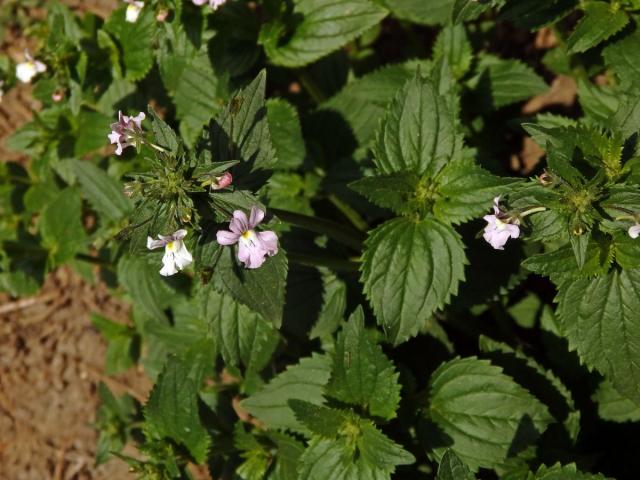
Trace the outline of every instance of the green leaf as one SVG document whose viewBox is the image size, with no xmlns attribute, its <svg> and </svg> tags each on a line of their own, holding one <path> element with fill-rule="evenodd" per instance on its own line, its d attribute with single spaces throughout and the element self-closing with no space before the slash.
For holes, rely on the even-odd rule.
<svg viewBox="0 0 640 480">
<path fill-rule="evenodd" d="M 591 474 L 580 472 L 577 468 L 575 464 L 571 464 L 563 466 L 558 463 L 553 466 L 549 467 L 541 465 L 535 473 L 531 472 L 529 474 L 526 478 L 526 480 L 608 480 L 602 474 Z"/>
<path fill-rule="evenodd" d="M 152 129 L 154 137 L 153 141 L 158 145 L 167 149 L 174 156 L 178 154 L 180 144 L 177 136 L 171 127 L 164 122 L 157 114 L 153 108 L 149 105 L 148 111 L 152 118 Z"/>
<path fill-rule="evenodd" d="M 453 24 L 475 19 L 485 12 L 488 8 L 500 6 L 504 3 L 504 0 L 455 0 L 452 10 L 452 18 Z"/>
<path fill-rule="evenodd" d="M 428 71 L 428 63 L 411 61 L 402 64 L 385 66 L 371 73 L 365 75 L 350 82 L 337 94 L 321 105 L 321 109 L 338 112 L 349 124 L 360 145 L 368 145 L 373 139 L 380 120 L 384 116 L 387 106 L 398 92 L 415 74 L 418 64 L 423 72 Z"/>
<path fill-rule="evenodd" d="M 299 461 L 298 471 L 299 477 L 308 480 L 357 480 L 366 479 L 385 480 L 390 479 L 397 466 L 410 464 L 415 461 L 414 457 L 379 431 L 370 420 L 365 420 L 352 415 L 349 422 L 343 428 L 344 434 L 335 439 L 327 439 L 317 436 L 312 439 Z"/>
<path fill-rule="evenodd" d="M 328 337 L 338 328 L 339 324 L 343 321 L 347 305 L 347 287 L 345 282 L 329 271 L 323 274 L 323 285 L 324 289 L 323 294 L 322 306 L 317 320 L 309 334 L 309 339 Z"/>
<path fill-rule="evenodd" d="M 477 68 L 478 74 L 470 82 L 470 86 L 475 89 L 475 94 L 480 102 L 489 108 L 498 109 L 508 105 L 528 99 L 533 96 L 540 94 L 548 90 L 548 86 L 540 76 L 530 67 L 519 60 L 503 59 L 490 55 L 486 55 L 481 58 Z"/>
<path fill-rule="evenodd" d="M 436 436 L 428 440 L 434 444 L 433 452 L 437 458 L 442 458 L 446 449 L 437 443 L 446 440 L 451 450 L 475 472 L 479 467 L 495 468 L 504 462 L 510 453 L 515 453 L 535 441 L 552 420 L 546 407 L 504 373 L 501 368 L 492 365 L 487 361 L 472 357 L 454 359 L 440 366 L 430 379 L 429 402 L 426 413 L 444 438 L 440 439 Z"/>
<path fill-rule="evenodd" d="M 82 223 L 82 202 L 78 191 L 72 188 L 68 188 L 59 193 L 54 200 L 43 209 L 38 224 L 39 230 L 43 240 L 43 246 L 49 250 L 49 259 L 53 266 L 60 265 L 71 260 L 74 256 L 85 248 L 86 235 Z"/>
<path fill-rule="evenodd" d="M 593 1 L 583 4 L 584 16 L 567 41 L 567 48 L 569 53 L 579 53 L 584 52 L 598 45 L 625 27 L 629 21 L 627 14 L 622 10 L 618 4 L 612 4 L 602 1 Z"/>
<path fill-rule="evenodd" d="M 275 466 L 269 480 L 298 480 L 297 473 L 297 467 L 299 459 L 304 450 L 303 445 L 293 437 L 284 433 L 271 431 L 266 433 L 270 440 L 275 443 L 277 450 L 276 461 Z"/>
<path fill-rule="evenodd" d="M 264 47 L 267 55 L 274 64 L 287 67 L 300 67 L 315 61 L 344 46 L 349 42 L 359 36 L 378 23 L 387 15 L 387 11 L 368 0 L 348 0 L 337 2 L 330 0 L 296 0 L 292 16 L 300 19 L 295 23 L 294 30 L 286 35 L 286 43 L 282 43 L 282 37 L 285 33 L 285 29 L 282 24 L 266 24 L 261 31 L 260 40 Z"/>
<path fill-rule="evenodd" d="M 116 222 L 131 213 L 132 205 L 124 195 L 122 191 L 122 187 L 120 183 L 111 177 L 103 170 L 88 161 L 82 161 L 76 160 L 74 163 L 74 171 L 80 184 L 83 193 L 93 208 L 100 214 L 100 218 L 104 218 L 109 221 Z"/>
<path fill-rule="evenodd" d="M 488 211 L 494 197 L 507 192 L 510 186 L 518 182 L 519 180 L 495 176 L 479 166 L 471 159 L 463 159 L 448 163 L 443 169 L 437 179 L 438 186 L 436 190 L 437 196 L 433 208 L 434 214 L 445 223 L 461 223 L 477 217 Z"/>
<path fill-rule="evenodd" d="M 112 321 L 98 314 L 92 314 L 91 319 L 93 324 L 102 334 L 108 342 L 108 345 L 105 364 L 105 371 L 110 375 L 124 371 L 134 365 L 137 354 L 134 343 L 135 335 L 135 331 L 130 327 Z"/>
<path fill-rule="evenodd" d="M 622 396 L 609 381 L 603 379 L 594 395 L 593 399 L 598 405 L 598 415 L 604 420 L 616 422 L 636 422 L 640 421 L 640 406 L 632 401 Z"/>
<path fill-rule="evenodd" d="M 399 215 L 408 214 L 415 212 L 416 203 L 420 203 L 415 198 L 420 180 L 418 176 L 411 172 L 398 172 L 386 175 L 380 175 L 369 177 L 364 177 L 349 184 L 350 188 L 369 199 L 373 203 L 381 207 L 390 209 Z"/>
<path fill-rule="evenodd" d="M 319 405 L 324 402 L 324 387 L 329 380 L 331 372 L 331 365 L 330 358 L 325 355 L 313 355 L 312 357 L 302 358 L 297 365 L 290 366 L 255 393 L 240 403 L 242 407 L 259 420 L 272 429 L 288 429 L 298 432 L 306 432 L 305 428 L 295 417 L 288 403 L 292 399 L 304 400 L 311 403 Z"/>
<path fill-rule="evenodd" d="M 154 59 L 152 47 L 156 32 L 156 22 L 152 8 L 147 8 L 142 10 L 136 22 L 132 23 L 125 21 L 126 7 L 114 11 L 105 24 L 103 29 L 114 36 L 122 53 L 122 59 L 125 69 L 126 79 L 132 81 L 139 80 L 146 76 L 153 65 Z"/>
<path fill-rule="evenodd" d="M 151 435 L 160 439 L 167 437 L 185 446 L 197 463 L 205 463 L 211 440 L 199 416 L 198 405 L 198 391 L 203 377 L 192 372 L 192 366 L 185 361 L 178 358 L 173 358 L 166 362 L 165 367 L 151 393 L 145 409 L 146 429 Z"/>
<path fill-rule="evenodd" d="M 278 161 L 274 168 L 285 169 L 293 169 L 302 165 L 306 156 L 306 150 L 304 141 L 302 134 L 300 122 L 296 108 L 287 101 L 280 98 L 268 99 L 266 104 L 267 110 L 267 116 L 273 144 Z"/>
<path fill-rule="evenodd" d="M 612 271 L 613 272 L 591 279 L 579 279 L 563 283 L 559 288 L 557 313 L 560 320 L 562 333 L 568 340 L 570 348 L 577 351 L 581 359 L 588 367 L 597 369 L 609 380 L 620 393 L 632 400 L 640 403 L 640 365 L 637 361 L 640 350 L 640 317 L 636 314 L 640 309 L 640 269 Z"/>
<path fill-rule="evenodd" d="M 109 125 L 112 121 L 110 118 L 98 112 L 82 110 L 77 118 L 77 126 L 73 134 L 75 138 L 75 143 L 73 153 L 76 157 L 81 157 L 104 147 L 107 143 L 107 135 L 109 131 Z"/>
<path fill-rule="evenodd" d="M 450 450 L 446 450 L 441 460 L 438 468 L 436 480 L 475 480 L 475 477 L 464 463 L 458 458 L 454 452 Z"/>
<path fill-rule="evenodd" d="M 364 327 L 364 313 L 360 306 L 351 316 L 348 322 L 343 328 L 336 341 L 334 354 L 332 375 L 326 391 L 327 395 L 345 403 L 362 406 L 373 416 L 380 417 L 389 420 L 395 417 L 400 399 L 400 386 L 397 373 L 393 364 L 386 356 L 381 349 L 368 335 Z"/>
<path fill-rule="evenodd" d="M 461 140 L 457 132 L 457 121 L 451 98 L 442 96 L 434 84 L 417 73 L 397 94 L 387 111 L 377 132 L 373 148 L 374 154 L 374 161 L 382 173 L 388 174 L 396 172 L 410 171 L 420 175 L 427 175 L 432 177 L 438 173 L 446 163 L 461 148 Z"/>
<path fill-rule="evenodd" d="M 570 13 L 575 10 L 578 0 L 555 0 L 548 2 L 541 2 L 538 0 L 520 0 L 516 2 L 508 2 L 501 13 L 501 18 L 511 21 L 523 29 L 532 30 L 536 30 L 546 26 L 549 26 L 561 20 Z"/>
<path fill-rule="evenodd" d="M 382 0 L 381 3 L 391 11 L 393 15 L 401 19 L 412 21 L 412 22 L 431 26 L 436 25 L 444 25 L 449 21 L 454 0 L 432 0 L 428 1 L 418 0 Z"/>
<path fill-rule="evenodd" d="M 231 366 L 239 366 L 241 362 L 248 372 L 259 372 L 265 367 L 274 351 L 279 340 L 279 333 L 258 314 L 239 304 L 228 295 L 219 293 L 210 288 L 204 293 L 203 304 L 203 316 L 209 324 L 225 363 Z"/>
<path fill-rule="evenodd" d="M 286 254 L 281 247 L 277 255 L 267 258 L 264 264 L 259 269 L 245 269 L 237 259 L 235 251 L 237 247 L 228 247 L 223 250 L 215 270 L 212 282 L 216 289 L 221 292 L 229 295 L 241 304 L 245 305 L 271 323 L 278 329 L 281 325 L 284 306 L 286 282 L 288 267 Z"/>
<path fill-rule="evenodd" d="M 465 27 L 461 24 L 449 25 L 443 28 L 437 38 L 434 47 L 433 56 L 434 60 L 446 59 L 454 78 L 459 79 L 463 77 L 469 70 L 473 57 L 472 47 L 467 35 Z"/>
<path fill-rule="evenodd" d="M 604 125 L 609 125 L 611 119 L 619 109 L 620 99 L 618 95 L 609 88 L 604 87 L 600 87 L 587 80 L 578 79 L 578 93 L 580 104 L 586 115 L 590 117 Z"/>
<path fill-rule="evenodd" d="M 214 161 L 241 160 L 248 163 L 253 169 L 264 168 L 270 168 L 276 164 L 276 155 L 271 140 L 267 111 L 265 103 L 266 71 L 262 70 L 250 84 L 236 93 L 212 123 L 210 129 L 210 147 Z"/>
<path fill-rule="evenodd" d="M 316 435 L 331 438 L 335 437 L 340 433 L 348 418 L 346 414 L 342 411 L 301 400 L 292 399 L 288 402 L 289 406 L 294 413 L 297 420 L 307 428 L 311 432 Z"/>
<path fill-rule="evenodd" d="M 606 64 L 619 78 L 623 83 L 636 84 L 640 81 L 640 32 L 636 30 L 618 41 L 612 43 L 605 48 L 602 53 Z"/>
<path fill-rule="evenodd" d="M 608 271 L 612 258 L 612 252 L 609 245 L 604 246 L 592 240 L 589 244 L 585 253 L 585 260 L 581 269 L 578 264 L 573 249 L 568 246 L 546 253 L 534 255 L 526 259 L 522 265 L 529 270 L 544 276 L 549 276 L 556 284 L 561 283 L 563 279 L 570 278 L 587 277 L 604 274 Z"/>
<path fill-rule="evenodd" d="M 444 306 L 457 291 L 459 282 L 463 280 L 466 261 L 462 243 L 457 233 L 450 227 L 433 218 L 429 217 L 419 222 L 401 218 L 388 221 L 370 233 L 365 245 L 361 274 L 365 294 L 371 303 L 378 322 L 394 344 L 398 344 L 414 336 L 436 310 Z"/>
</svg>

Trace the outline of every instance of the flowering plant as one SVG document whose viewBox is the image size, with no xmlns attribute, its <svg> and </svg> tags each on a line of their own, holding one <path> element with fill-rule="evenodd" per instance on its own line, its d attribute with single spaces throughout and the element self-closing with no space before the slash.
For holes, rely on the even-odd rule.
<svg viewBox="0 0 640 480">
<path fill-rule="evenodd" d="M 29 83 L 42 108 L 8 140 L 8 146 L 31 157 L 28 166 L 0 163 L 0 288 L 16 296 L 34 294 L 48 271 L 66 263 L 89 277 L 88 263 L 97 265 L 113 293 L 132 302 L 131 329 L 102 321 L 98 326 L 109 342 L 109 372 L 140 365 L 155 383 L 144 405 L 102 389 L 97 463 L 117 456 L 143 479 L 193 478 L 194 464 L 206 466 L 213 477 L 250 480 L 436 478 L 575 479 L 634 478 L 638 469 L 633 439 L 640 430 L 640 159 L 638 148 L 640 120 L 638 1 L 516 0 L 258 0 L 126 0 L 104 20 L 88 13 L 82 18 L 56 3 L 34 37 L 32 50 L 20 58 L 0 60 L 0 88 Z M 557 101 L 559 85 L 568 85 L 570 101 Z M 122 454 L 126 442 L 137 446 L 136 455 Z"/>
</svg>

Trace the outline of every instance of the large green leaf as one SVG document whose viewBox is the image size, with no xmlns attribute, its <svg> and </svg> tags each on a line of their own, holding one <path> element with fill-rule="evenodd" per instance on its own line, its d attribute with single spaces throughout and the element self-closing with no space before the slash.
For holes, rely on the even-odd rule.
<svg viewBox="0 0 640 480">
<path fill-rule="evenodd" d="M 289 367 L 274 378 L 266 385 L 242 402 L 242 407 L 270 428 L 277 429 L 288 429 L 300 432 L 306 432 L 305 428 L 295 417 L 288 403 L 292 399 L 304 400 L 311 403 L 319 405 L 324 402 L 324 387 L 329 380 L 331 372 L 331 362 L 328 356 L 313 355 L 315 356 L 300 359 L 298 364 Z"/>
<path fill-rule="evenodd" d="M 43 209 L 38 225 L 43 241 L 43 246 L 49 250 L 49 259 L 53 267 L 72 260 L 74 256 L 85 248 L 86 235 L 82 223 L 82 203 L 80 195 L 76 189 L 68 188 L 59 193 L 56 198 Z"/>
<path fill-rule="evenodd" d="M 223 250 L 216 267 L 212 282 L 217 290 L 229 295 L 240 303 L 245 305 L 271 323 L 278 329 L 281 325 L 284 306 L 286 282 L 288 267 L 286 254 L 282 248 L 277 255 L 267 258 L 262 266 L 256 269 L 245 269 L 236 257 L 236 247 L 228 247 Z"/>
<path fill-rule="evenodd" d="M 193 457 L 198 463 L 203 463 L 206 459 L 211 440 L 199 416 L 198 405 L 198 392 L 202 378 L 202 374 L 194 370 L 194 366 L 184 360 L 173 358 L 166 362 L 165 367 L 152 391 L 145 409 L 146 427 L 147 431 L 156 437 L 161 438 L 168 437 L 185 446 Z"/>
<path fill-rule="evenodd" d="M 338 2 L 331 0 L 296 0 L 292 16 L 299 19 L 293 28 L 293 32 L 289 33 L 285 42 L 281 40 L 286 31 L 282 24 L 267 24 L 261 32 L 260 39 L 269 58 L 274 64 L 289 67 L 300 67 L 312 62 L 342 47 L 381 21 L 387 14 L 386 10 L 368 0 L 345 0 Z"/>
<path fill-rule="evenodd" d="M 457 224 L 479 216 L 488 211 L 494 197 L 504 193 L 508 190 L 509 186 L 515 184 L 519 180 L 495 176 L 479 166 L 471 159 L 462 159 L 447 164 L 442 171 L 437 180 L 438 186 L 436 191 L 438 195 L 433 207 L 434 214 L 444 222 Z"/>
<path fill-rule="evenodd" d="M 435 84 L 418 73 L 397 94 L 387 111 L 377 132 L 373 148 L 375 165 L 385 174 L 396 172 L 410 171 L 420 175 L 434 176 L 461 147 L 460 137 L 457 133 L 457 118 L 450 98 L 441 96 Z"/>
<path fill-rule="evenodd" d="M 247 371 L 258 372 L 263 369 L 269 360 L 279 340 L 279 334 L 270 323 L 266 321 L 258 314 L 253 312 L 243 305 L 238 304 L 232 297 L 226 294 L 222 294 L 210 288 L 203 295 L 203 315 L 208 322 L 226 365 L 238 366 L 242 363 Z"/>
<path fill-rule="evenodd" d="M 381 207 L 390 209 L 399 215 L 414 213 L 416 205 L 420 201 L 415 198 L 420 180 L 418 176 L 411 172 L 399 172 L 386 175 L 380 175 L 368 177 L 364 177 L 349 184 L 349 187 L 367 198 L 373 203 Z"/>
<path fill-rule="evenodd" d="M 429 217 L 421 221 L 400 218 L 389 221 L 372 231 L 366 241 L 361 270 L 361 280 L 364 284 L 364 291 L 371 303 L 379 323 L 393 342 L 397 345 L 415 335 L 435 311 L 447 303 L 451 295 L 457 293 L 459 283 L 464 277 L 465 256 L 462 243 L 457 233 L 450 227 L 433 218 Z"/>
<path fill-rule="evenodd" d="M 638 360 L 640 353 L 640 286 L 640 269 L 616 271 L 590 279 L 581 279 L 566 282 L 560 286 L 557 298 L 558 304 L 558 314 L 563 335 L 567 337 L 571 349 L 577 350 L 581 359 L 588 367 L 597 369 L 609 380 L 620 393 L 632 400 L 640 403 L 640 364 Z"/>
<path fill-rule="evenodd" d="M 447 23 L 451 16 L 452 7 L 455 0 L 431 0 L 427 1 L 421 0 L 380 0 L 380 2 L 390 10 L 394 16 L 404 20 L 408 20 L 417 23 L 427 25 L 442 25 Z"/>
<path fill-rule="evenodd" d="M 514 454 L 536 440 L 552 420 L 547 408 L 499 368 L 486 361 L 471 357 L 454 359 L 440 366 L 430 379 L 429 403 L 425 413 L 437 427 L 440 436 L 435 430 L 427 440 L 433 447 L 433 451 L 437 458 L 441 458 L 446 450 L 442 445 L 442 441 L 475 472 L 480 467 L 493 468 L 503 463 L 509 454 Z"/>
<path fill-rule="evenodd" d="M 637 30 L 620 40 L 612 43 L 603 50 L 603 55 L 606 65 L 619 77 L 621 81 L 636 84 L 640 81 L 640 32 Z"/>
<path fill-rule="evenodd" d="M 628 15 L 620 8 L 619 4 L 612 4 L 608 2 L 600 1 L 592 1 L 584 4 L 584 16 L 567 41 L 567 48 L 570 53 L 577 53 L 584 52 L 596 46 L 616 33 L 624 28 L 629 21 Z"/>
<path fill-rule="evenodd" d="M 388 420 L 394 417 L 400 401 L 400 386 L 397 373 L 393 364 L 386 356 L 381 349 L 368 335 L 364 327 L 364 314 L 360 306 L 352 315 L 336 341 L 333 362 L 332 376 L 327 387 L 327 395 L 343 402 L 361 406 L 368 410 L 372 416 L 380 417 Z"/>
<path fill-rule="evenodd" d="M 132 206 L 123 193 L 121 184 L 104 171 L 88 161 L 74 161 L 74 170 L 82 189 L 82 191 L 93 208 L 99 213 L 101 218 L 104 218 L 110 221 L 118 221 L 131 212 Z"/>
<path fill-rule="evenodd" d="M 636 422 L 640 421 L 640 405 L 622 396 L 613 386 L 609 381 L 603 380 L 600 384 L 593 398 L 598 404 L 598 413 L 601 418 L 608 421 L 621 422 Z"/>
<path fill-rule="evenodd" d="M 262 70 L 250 84 L 236 93 L 212 123 L 210 130 L 210 146 L 214 161 L 220 161 L 241 160 L 248 163 L 254 168 L 268 168 L 274 165 L 276 161 L 276 154 L 272 144 L 265 100 L 266 78 L 266 71 Z"/>
<path fill-rule="evenodd" d="M 268 121 L 273 144 L 278 160 L 275 166 L 280 169 L 299 167 L 304 162 L 306 154 L 305 144 L 302 134 L 299 117 L 296 108 L 285 100 L 278 98 L 273 99 L 269 99 L 266 104 Z"/>
</svg>

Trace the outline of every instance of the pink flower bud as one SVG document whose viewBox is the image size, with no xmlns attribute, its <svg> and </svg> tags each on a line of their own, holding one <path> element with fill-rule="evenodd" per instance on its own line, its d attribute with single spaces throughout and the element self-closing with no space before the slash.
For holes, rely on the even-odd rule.
<svg viewBox="0 0 640 480">
<path fill-rule="evenodd" d="M 227 171 L 222 175 L 223 176 L 215 177 L 215 183 L 212 183 L 211 187 L 213 190 L 217 190 L 222 189 L 232 184 L 233 178 L 231 173 Z"/>
</svg>

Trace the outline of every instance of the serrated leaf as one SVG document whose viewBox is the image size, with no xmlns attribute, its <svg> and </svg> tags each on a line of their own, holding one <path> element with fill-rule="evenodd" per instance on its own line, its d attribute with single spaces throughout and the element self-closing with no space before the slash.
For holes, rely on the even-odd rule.
<svg viewBox="0 0 640 480">
<path fill-rule="evenodd" d="M 588 277 L 607 273 L 611 262 L 611 249 L 609 245 L 602 245 L 597 242 L 591 241 L 588 246 L 585 253 L 585 259 L 582 267 L 579 266 L 574 252 L 572 248 L 568 246 L 546 253 L 534 255 L 525 260 L 522 265 L 529 270 L 538 274 L 548 276 L 556 283 L 560 283 L 563 279 L 567 278 Z"/>
<path fill-rule="evenodd" d="M 441 95 L 434 84 L 417 73 L 397 94 L 387 111 L 378 129 L 373 147 L 375 165 L 385 174 L 408 171 L 421 175 L 435 176 L 452 156 L 461 148 L 461 139 L 457 132 L 456 112 L 452 108 L 452 99 Z"/>
<path fill-rule="evenodd" d="M 640 405 L 637 404 L 621 395 L 609 381 L 603 380 L 600 384 L 597 390 L 593 396 L 593 400 L 598 403 L 598 415 L 604 420 L 616 422 L 636 422 L 640 421 Z"/>
<path fill-rule="evenodd" d="M 457 456 L 452 450 L 446 450 L 439 464 L 437 474 L 436 480 L 475 480 L 475 477 L 468 468 Z"/>
<path fill-rule="evenodd" d="M 132 205 L 124 195 L 122 191 L 122 186 L 118 181 L 111 177 L 104 171 L 88 161 L 82 161 L 76 160 L 74 163 L 74 171 L 82 188 L 83 193 L 91 205 L 100 215 L 100 217 L 115 222 L 121 219 L 130 213 L 132 209 Z"/>
<path fill-rule="evenodd" d="M 156 22 L 152 8 L 147 8 L 142 10 L 136 22 L 132 23 L 125 20 L 126 7 L 123 7 L 115 11 L 104 25 L 104 29 L 114 36 L 122 53 L 122 59 L 125 69 L 125 76 L 127 80 L 134 81 L 142 79 L 149 71 L 155 62 L 152 47 L 156 32 Z"/>
<path fill-rule="evenodd" d="M 455 0 L 452 9 L 452 19 L 454 24 L 457 23 L 475 19 L 491 7 L 501 6 L 504 2 L 504 0 Z"/>
<path fill-rule="evenodd" d="M 567 41 L 567 48 L 569 53 L 579 53 L 584 52 L 598 45 L 625 27 L 629 21 L 629 17 L 619 6 L 602 1 L 593 1 L 583 4 L 584 15 Z"/>
<path fill-rule="evenodd" d="M 324 402 L 324 387 L 329 380 L 331 372 L 331 361 L 327 355 L 314 355 L 314 356 L 301 359 L 298 364 L 291 366 L 275 377 L 267 384 L 241 403 L 243 408 L 270 428 L 277 429 L 288 429 L 298 432 L 307 431 L 297 419 L 288 404 L 289 400 L 296 399 L 302 400 L 319 405 Z"/>
<path fill-rule="evenodd" d="M 306 427 L 312 434 L 332 438 L 337 437 L 348 418 L 342 411 L 301 400 L 291 399 L 288 403 L 298 421 Z"/>
<path fill-rule="evenodd" d="M 92 111 L 81 110 L 77 120 L 77 127 L 74 132 L 75 142 L 72 154 L 76 157 L 82 157 L 88 153 L 104 147 L 106 143 L 106 136 L 111 119 L 101 113 Z"/>
<path fill-rule="evenodd" d="M 411 172 L 398 172 L 385 175 L 380 175 L 369 177 L 364 177 L 349 184 L 349 187 L 365 197 L 375 204 L 383 208 L 388 208 L 400 215 L 412 213 L 416 202 L 414 198 L 417 192 L 420 181 L 419 177 L 415 174 Z"/>
<path fill-rule="evenodd" d="M 152 129 L 154 137 L 154 142 L 158 145 L 168 150 L 173 156 L 177 155 L 179 148 L 179 143 L 178 138 L 173 129 L 162 120 L 151 106 L 149 106 L 148 111 L 151 116 L 152 122 Z"/>
<path fill-rule="evenodd" d="M 537 29 L 557 23 L 574 10 L 579 0 L 554 0 L 547 2 L 541 2 L 538 0 L 520 0 L 516 2 L 508 2 L 502 12 L 500 17 L 510 21 L 524 29 L 531 30 Z"/>
<path fill-rule="evenodd" d="M 342 47 L 381 21 L 387 14 L 386 10 L 367 0 L 345 0 L 337 3 L 331 0 L 295 0 L 293 15 L 299 19 L 292 32 L 287 35 L 286 43 L 281 44 L 281 37 L 285 32 L 281 24 L 267 24 L 260 33 L 260 41 L 264 46 L 266 54 L 274 64 L 287 67 L 300 67 L 317 60 Z"/>
<path fill-rule="evenodd" d="M 454 78 L 459 79 L 463 77 L 469 70 L 473 56 L 472 47 L 467 35 L 465 27 L 461 24 L 449 25 L 442 29 L 437 38 L 434 47 L 433 56 L 434 60 L 446 59 Z"/>
<path fill-rule="evenodd" d="M 229 247 L 224 249 L 215 268 L 212 283 L 218 291 L 229 295 L 241 304 L 245 305 L 271 323 L 278 329 L 281 325 L 284 306 L 286 282 L 288 264 L 285 251 L 281 247 L 277 255 L 268 258 L 260 268 L 254 269 L 245 269 L 236 258 L 236 247 Z"/>
<path fill-rule="evenodd" d="M 620 100 L 618 96 L 611 88 L 601 87 L 582 79 L 578 79 L 578 93 L 580 104 L 586 115 L 590 117 L 604 125 L 609 125 L 611 119 L 619 109 Z"/>
<path fill-rule="evenodd" d="M 39 218 L 38 227 L 43 240 L 43 245 L 49 252 L 49 260 L 54 267 L 69 261 L 79 252 L 85 248 L 86 235 L 82 223 L 82 203 L 79 192 L 75 189 L 69 188 L 59 193 L 51 203 L 44 208 Z"/>
<path fill-rule="evenodd" d="M 465 256 L 462 243 L 456 232 L 450 227 L 433 218 L 429 217 L 419 222 L 400 218 L 389 221 L 372 231 L 366 241 L 361 269 L 361 277 L 367 297 L 371 303 L 378 322 L 394 344 L 398 344 L 415 335 L 433 313 L 447 303 L 451 295 L 457 293 L 459 283 L 464 277 Z"/>
<path fill-rule="evenodd" d="M 492 365 L 487 361 L 471 357 L 454 359 L 440 366 L 430 379 L 429 402 L 426 413 L 439 429 L 454 453 L 474 471 L 480 467 L 493 468 L 505 461 L 510 452 L 516 452 L 535 441 L 552 420 L 547 408 L 522 387 L 502 372 L 501 368 Z M 433 437 L 434 453 L 438 459 L 444 455 L 445 449 L 437 445 L 438 439 Z"/>
<path fill-rule="evenodd" d="M 470 85 L 474 88 L 478 101 L 492 109 L 498 109 L 507 105 L 525 100 L 548 90 L 548 86 L 540 76 L 530 67 L 519 60 L 503 59 L 489 55 L 484 55 L 477 66 L 478 73 L 476 77 L 470 81 Z"/>
<path fill-rule="evenodd" d="M 267 100 L 266 106 L 268 122 L 273 144 L 278 161 L 274 168 L 285 169 L 293 169 L 299 167 L 304 162 L 306 154 L 306 150 L 299 119 L 297 111 L 294 106 L 284 99 L 276 98 Z"/>
<path fill-rule="evenodd" d="M 272 143 L 265 101 L 266 71 L 262 70 L 254 80 L 244 88 L 234 94 L 224 110 L 220 112 L 210 126 L 210 148 L 214 161 L 241 160 L 248 163 L 252 169 L 272 167 L 276 161 L 276 155 Z"/>
<path fill-rule="evenodd" d="M 271 475 L 269 476 L 269 480 L 297 480 L 297 467 L 299 459 L 304 450 L 304 446 L 292 436 L 279 432 L 271 431 L 266 433 L 270 440 L 275 443 L 277 448 L 276 463 Z"/>
<path fill-rule="evenodd" d="M 609 380 L 620 393 L 634 401 L 640 402 L 640 365 L 637 360 L 640 353 L 640 318 L 637 313 L 640 309 L 640 269 L 612 271 L 611 273 L 590 279 L 579 279 L 563 283 L 559 288 L 557 313 L 560 320 L 562 333 L 568 340 L 570 348 L 577 351 L 581 359 L 588 367 L 597 369 Z"/>
<path fill-rule="evenodd" d="M 425 73 L 429 70 L 427 62 L 412 62 L 395 65 L 388 65 L 354 80 L 348 84 L 337 94 L 321 105 L 321 109 L 336 111 L 348 122 L 360 145 L 368 145 L 373 139 L 380 120 L 384 116 L 387 106 L 393 99 L 400 88 L 415 75 L 416 68 L 420 65 L 421 72 Z"/>
<path fill-rule="evenodd" d="M 313 438 L 306 450 L 300 458 L 298 469 L 299 478 L 310 480 L 325 480 L 329 477 L 333 480 L 357 480 L 366 479 L 387 480 L 395 470 L 396 466 L 410 464 L 415 461 L 414 457 L 379 431 L 371 421 L 353 417 L 346 429 L 348 433 L 335 439 Z"/>
<path fill-rule="evenodd" d="M 471 159 L 463 159 L 448 163 L 441 172 L 436 181 L 438 185 L 436 190 L 437 196 L 433 208 L 434 214 L 444 222 L 457 224 L 479 216 L 488 211 L 488 207 L 492 202 L 493 198 L 507 192 L 510 186 L 518 182 L 520 180 L 494 176 L 479 166 Z"/>
<path fill-rule="evenodd" d="M 226 364 L 235 367 L 243 364 L 248 372 L 259 372 L 265 367 L 274 351 L 279 340 L 279 333 L 258 314 L 239 304 L 228 295 L 220 293 L 210 288 L 203 295 L 203 317 L 209 324 L 219 349 Z"/>
<path fill-rule="evenodd" d="M 370 415 L 383 418 L 387 420 L 394 418 L 400 401 L 400 385 L 398 381 L 399 374 L 395 370 L 394 364 L 389 360 L 378 345 L 369 338 L 364 327 L 364 313 L 360 306 L 351 316 L 348 322 L 343 328 L 336 341 L 334 354 L 332 375 L 326 390 L 327 395 L 345 403 L 361 406 L 368 410 Z"/>
<path fill-rule="evenodd" d="M 640 34 L 637 30 L 632 33 L 617 41 L 605 47 L 602 53 L 606 64 L 619 78 L 623 82 L 633 84 L 637 84 L 640 78 Z"/>
<path fill-rule="evenodd" d="M 592 474 L 580 472 L 577 468 L 575 464 L 571 464 L 563 466 L 559 463 L 553 466 L 549 467 L 541 465 L 535 473 L 530 472 L 526 479 L 527 480 L 608 480 L 602 474 Z"/>
<path fill-rule="evenodd" d="M 347 287 L 345 282 L 329 271 L 323 274 L 323 287 L 322 306 L 319 314 L 318 319 L 309 333 L 309 339 L 328 337 L 333 334 L 343 320 L 347 305 Z"/>
<path fill-rule="evenodd" d="M 168 437 L 185 446 L 196 462 L 203 463 L 206 459 L 211 440 L 199 416 L 198 405 L 198 390 L 203 377 L 192 374 L 192 366 L 177 358 L 173 358 L 166 362 L 165 367 L 151 393 L 145 409 L 146 427 L 147 431 L 157 438 Z"/>
<path fill-rule="evenodd" d="M 389 9 L 398 18 L 426 25 L 442 25 L 448 23 L 451 16 L 451 9 L 455 0 L 433 0 L 429 1 L 417 0 L 381 0 L 383 5 Z"/>
</svg>

